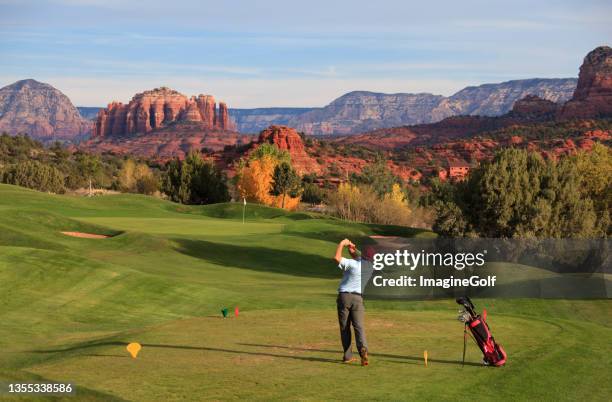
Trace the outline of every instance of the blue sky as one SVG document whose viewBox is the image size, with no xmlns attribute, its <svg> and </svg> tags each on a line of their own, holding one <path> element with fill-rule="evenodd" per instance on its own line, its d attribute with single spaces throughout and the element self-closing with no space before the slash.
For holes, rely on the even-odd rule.
<svg viewBox="0 0 612 402">
<path fill-rule="evenodd" d="M 0 87 L 22 78 L 32 78 L 52 84 L 64 92 L 79 106 L 104 106 L 112 100 L 127 102 L 136 92 L 164 85 L 172 87 L 188 95 L 207 93 L 227 102 L 232 107 L 321 106 L 352 89 L 386 92 L 427 92 L 449 95 L 468 85 L 536 77 L 576 77 L 584 54 L 598 45 L 612 45 L 612 1 L 522 1 L 414 1 L 254 0 L 249 1 L 109 0 L 0 0 Z"/>
</svg>

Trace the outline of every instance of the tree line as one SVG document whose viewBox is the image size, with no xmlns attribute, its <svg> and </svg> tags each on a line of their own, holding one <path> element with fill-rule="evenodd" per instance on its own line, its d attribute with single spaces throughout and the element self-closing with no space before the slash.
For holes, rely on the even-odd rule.
<svg viewBox="0 0 612 402">
<path fill-rule="evenodd" d="M 0 182 L 22 186 L 46 192 L 59 193 L 84 188 L 108 189 L 124 192 L 137 192 L 151 195 L 158 191 L 162 167 L 145 159 L 126 158 L 111 154 L 98 155 L 80 151 L 73 152 L 58 142 L 46 147 L 41 143 L 26 136 L 11 136 L 5 133 L 0 136 Z"/>
<path fill-rule="evenodd" d="M 545 160 L 539 153 L 515 148 L 500 150 L 491 161 L 484 162 L 471 171 L 467 181 L 453 184 L 436 181 L 432 182 L 432 196 L 436 217 L 433 227 L 434 231 L 445 236 L 475 236 L 497 238 L 552 238 L 569 237 L 590 238 L 608 236 L 612 233 L 610 214 L 612 199 L 612 161 L 609 148 L 601 144 L 596 144 L 590 152 L 582 151 L 558 160 L 550 159 Z"/>
<path fill-rule="evenodd" d="M 230 179 L 209 159 L 203 158 L 200 152 L 191 152 L 182 160 L 176 158 L 162 165 L 143 159 L 136 159 L 108 154 L 96 155 L 78 151 L 72 153 L 58 143 L 48 147 L 25 136 L 0 135 L 0 181 L 48 192 L 61 193 L 71 189 L 92 187 L 147 194 L 154 194 L 184 204 L 205 204 L 241 200 L 292 210 L 304 204 L 322 204 L 321 212 L 343 219 L 371 223 L 429 227 L 441 236 L 474 236 L 500 238 L 561 237 L 594 237 L 609 236 L 612 230 L 610 212 L 612 200 L 612 161 L 609 148 L 602 144 L 596 144 L 591 151 L 583 151 L 556 160 L 543 158 L 539 153 L 517 148 L 509 148 L 498 151 L 492 160 L 483 162 L 471 170 L 467 180 L 457 183 L 431 180 L 428 188 L 412 183 L 407 183 L 392 173 L 384 157 L 375 154 L 372 162 L 337 186 L 321 186 L 314 174 L 299 175 L 293 167 L 289 153 L 271 144 L 263 144 L 235 163 L 235 174 Z"/>
</svg>

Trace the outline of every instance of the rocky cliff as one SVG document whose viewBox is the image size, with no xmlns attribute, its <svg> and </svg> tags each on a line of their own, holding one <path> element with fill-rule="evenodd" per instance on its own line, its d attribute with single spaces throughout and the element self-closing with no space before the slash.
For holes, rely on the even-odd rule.
<svg viewBox="0 0 612 402">
<path fill-rule="evenodd" d="M 450 141 L 454 141 L 458 138 L 469 138 L 480 134 L 484 132 L 496 130 L 512 126 L 536 123 L 541 123 L 554 121 L 561 108 L 561 105 L 534 95 L 528 95 L 522 99 L 516 101 L 509 112 L 500 116 L 477 116 L 462 115 L 449 117 L 435 123 L 401 126 L 374 130 L 369 132 L 338 139 L 337 141 L 365 146 L 370 148 L 391 150 L 409 145 L 414 146 L 430 145 Z"/>
<path fill-rule="evenodd" d="M 485 84 L 478 86 L 470 86 L 443 100 L 431 113 L 433 121 L 438 121 L 444 118 L 456 115 L 496 116 L 505 114 L 512 109 L 515 102 L 528 96 L 533 95 L 545 100 L 557 103 L 561 103 L 570 99 L 576 86 L 576 79 L 572 78 L 565 79 L 536 79 L 516 80 L 495 84 Z"/>
<path fill-rule="evenodd" d="M 322 108 L 309 108 L 301 109 L 282 108 L 239 109 L 234 115 L 238 128 L 242 132 L 257 132 L 267 125 L 274 124 L 288 125 L 308 134 L 323 135 L 328 134 L 341 135 L 361 133 L 376 129 L 405 125 L 437 122 L 445 118 L 458 115 L 475 115 L 492 116 L 501 115 L 510 111 L 514 103 L 528 95 L 534 95 L 546 100 L 559 103 L 570 99 L 576 86 L 576 78 L 565 79 L 537 79 L 517 80 L 494 84 L 487 84 L 465 88 L 450 97 L 445 97 L 428 93 L 414 94 L 387 94 L 363 91 L 355 91 L 344 95 Z"/>
<path fill-rule="evenodd" d="M 218 110 L 214 97 L 210 95 L 201 95 L 188 98 L 184 95 L 170 88 L 162 87 L 136 94 L 128 104 L 117 102 L 110 103 L 107 107 L 99 112 L 95 123 L 94 137 L 99 138 L 134 135 L 147 133 L 164 128 L 177 123 L 186 122 L 193 122 L 198 123 L 197 127 L 202 130 L 230 130 L 234 128 L 230 120 L 226 103 L 220 102 Z"/>
<path fill-rule="evenodd" d="M 50 85 L 31 79 L 26 79 L 14 83 L 0 89 L 0 132 L 7 132 L 11 134 L 24 133 L 41 140 L 70 140 L 80 136 L 88 134 L 91 130 L 92 124 L 81 117 L 79 113 L 67 96 Z"/>
<path fill-rule="evenodd" d="M 234 131 L 220 130 L 214 130 L 202 131 L 201 122 L 184 121 L 179 124 L 172 125 L 141 135 L 98 137 L 94 137 L 87 141 L 79 144 L 79 148 L 98 153 L 109 152 L 121 155 L 131 155 L 147 157 L 155 160 L 164 161 L 176 157 L 183 158 L 190 150 L 203 151 L 221 151 L 227 146 L 243 145 L 251 143 L 253 137 L 249 135 L 242 135 Z"/>
<path fill-rule="evenodd" d="M 585 118 L 612 117 L 612 48 L 608 46 L 601 46 L 588 53 L 584 60 L 580 70 L 578 82 L 577 86 L 572 98 L 563 107 L 560 113 L 560 117 L 564 119 L 577 118 Z"/>
<path fill-rule="evenodd" d="M 404 124 L 411 124 L 426 123 L 431 121 L 430 112 L 445 98 L 427 93 L 417 94 L 385 94 L 362 91 L 355 91 L 344 95 L 334 101 L 324 108 L 311 111 L 290 120 L 288 124 L 308 134 L 329 134 L 340 135 L 366 131 L 380 127 L 389 127 Z"/>
<path fill-rule="evenodd" d="M 276 145 L 279 149 L 287 151 L 291 157 L 292 165 L 298 173 L 302 175 L 306 173 L 320 173 L 322 169 L 315 159 L 307 153 L 302 139 L 298 132 L 294 129 L 286 126 L 279 126 L 273 125 L 260 132 L 257 142 L 253 143 L 252 150 L 264 143 L 270 143 Z"/>
</svg>

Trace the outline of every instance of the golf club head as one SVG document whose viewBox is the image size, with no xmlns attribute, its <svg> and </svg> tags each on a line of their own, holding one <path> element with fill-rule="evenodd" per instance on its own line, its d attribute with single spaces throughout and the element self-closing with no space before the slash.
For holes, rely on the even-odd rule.
<svg viewBox="0 0 612 402">
<path fill-rule="evenodd" d="M 469 297 L 465 296 L 463 296 L 456 299 L 456 302 L 464 307 L 467 313 L 468 312 L 472 317 L 476 316 L 475 308 Z"/>
<path fill-rule="evenodd" d="M 459 304 L 465 306 L 463 307 L 474 309 L 474 306 L 469 297 L 465 296 L 464 296 L 457 298 L 456 301 Z"/>
<path fill-rule="evenodd" d="M 460 311 L 458 316 L 457 319 L 461 322 L 466 323 L 470 321 L 471 320 L 471 316 L 469 312 L 465 310 L 461 310 L 463 311 Z"/>
</svg>

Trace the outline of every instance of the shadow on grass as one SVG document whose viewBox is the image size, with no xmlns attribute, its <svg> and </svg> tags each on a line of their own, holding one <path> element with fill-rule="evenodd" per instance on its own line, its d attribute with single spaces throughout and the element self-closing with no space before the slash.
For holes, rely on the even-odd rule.
<svg viewBox="0 0 612 402">
<path fill-rule="evenodd" d="M 142 344 L 143 347 L 164 348 L 206 351 L 228 353 L 242 355 L 247 355 L 268 357 L 292 359 L 306 361 L 330 363 L 338 364 L 341 363 L 338 359 L 332 359 L 316 357 L 310 357 L 287 355 L 273 353 L 238 350 L 219 348 L 196 346 L 171 345 L 161 344 Z"/>
<path fill-rule="evenodd" d="M 176 238 L 172 240 L 179 246 L 175 248 L 180 253 L 222 266 L 232 266 L 257 271 L 278 273 L 305 277 L 326 278 L 339 278 L 338 272 L 334 269 L 335 265 L 331 257 L 332 250 L 330 250 L 330 258 L 325 258 L 317 255 L 282 249 L 275 249 L 260 247 L 233 245 L 210 242 L 203 240 Z"/>
<path fill-rule="evenodd" d="M 304 361 L 329 363 L 338 364 L 342 363 L 337 359 L 333 359 L 317 357 L 297 356 L 272 353 L 229 349 L 221 348 L 198 346 L 177 345 L 163 344 L 154 344 L 142 343 L 142 348 L 163 348 L 185 350 L 190 350 L 205 351 L 254 356 L 278 358 L 290 359 Z M 62 349 L 36 350 L 29 351 L 33 353 L 51 353 L 72 352 L 96 347 L 113 346 L 126 346 L 129 342 L 113 341 L 111 342 L 100 342 L 74 346 Z M 123 356 L 112 354 L 85 354 L 85 356 L 110 357 L 123 357 Z"/>
<path fill-rule="evenodd" d="M 111 357 L 124 358 L 128 358 L 130 357 L 126 355 L 110 354 L 86 354 L 83 356 L 94 357 Z"/>
<path fill-rule="evenodd" d="M 282 349 L 297 351 L 305 351 L 323 353 L 333 353 L 335 354 L 342 353 L 336 350 L 316 349 L 308 348 L 292 347 L 277 345 L 255 344 L 249 344 L 241 343 L 242 346 L 260 347 Z M 408 360 L 412 362 L 424 362 L 424 358 L 416 356 L 409 356 L 389 354 L 379 353 L 369 353 L 370 356 L 396 359 L 401 360 Z M 464 365 L 461 361 L 428 358 L 428 362 L 433 362 L 438 363 L 449 364 Z M 483 366 L 482 364 L 470 362 L 465 362 L 465 365 L 474 366 Z"/>
<path fill-rule="evenodd" d="M 434 236 L 431 231 L 426 229 L 388 225 L 370 224 L 348 221 L 343 221 L 338 219 L 334 220 L 327 219 L 323 222 L 323 226 L 319 228 L 311 227 L 310 230 L 301 230 L 302 226 L 288 225 L 283 228 L 282 233 L 286 235 L 318 240 L 323 240 L 335 243 L 347 237 L 361 246 L 377 243 L 369 236 L 378 235 L 411 238 L 426 236 Z"/>
<path fill-rule="evenodd" d="M 409 238 L 421 235 L 433 235 L 431 230 L 426 229 L 409 227 L 390 225 L 370 224 L 366 225 L 372 230 L 375 235 L 396 236 Z"/>
</svg>

